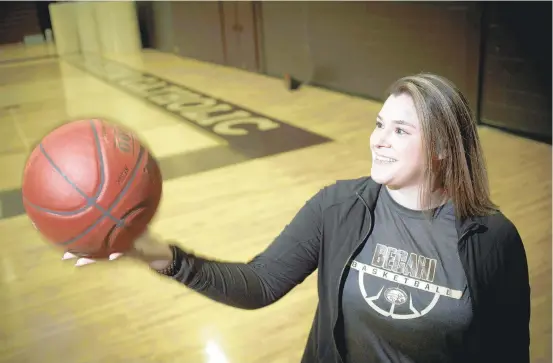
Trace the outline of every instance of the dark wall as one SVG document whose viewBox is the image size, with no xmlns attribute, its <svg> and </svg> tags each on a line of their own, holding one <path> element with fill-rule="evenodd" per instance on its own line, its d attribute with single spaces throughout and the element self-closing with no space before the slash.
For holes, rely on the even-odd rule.
<svg viewBox="0 0 553 363">
<path fill-rule="evenodd" d="M 551 15 L 552 7 L 550 2 L 502 3 L 487 3 L 486 14 L 487 20 L 485 50 L 483 61 L 482 107 L 481 118 L 483 122 L 489 124 L 525 133 L 538 138 L 551 139 L 552 111 L 552 72 L 551 56 L 552 51 Z"/>
<path fill-rule="evenodd" d="M 175 52 L 180 55 L 205 61 L 221 64 L 225 64 L 224 51 L 224 44 L 222 34 L 222 25 L 221 21 L 222 15 L 221 9 L 222 5 L 220 2 L 207 2 L 184 1 L 182 2 L 172 2 L 172 20 L 174 32 L 174 42 Z"/>
<path fill-rule="evenodd" d="M 179 55 L 196 59 L 253 71 L 260 71 L 260 55 L 259 50 L 260 34 L 259 5 L 249 1 L 227 1 L 219 2 L 185 1 L 170 3 L 171 12 L 171 18 L 173 33 L 171 42 L 175 53 Z M 164 40 L 157 38 L 154 42 L 153 48 L 163 48 L 163 44 L 169 43 L 169 39 Z M 154 29 L 163 32 L 165 24 L 158 22 Z"/>
<path fill-rule="evenodd" d="M 551 142 L 551 3 L 447 2 L 230 2 L 171 2 L 172 35 L 157 40 L 153 46 L 163 50 L 162 44 L 173 44 L 176 53 L 183 56 L 263 73 L 279 78 L 288 73 L 308 83 L 381 101 L 390 82 L 402 76 L 424 71 L 438 73 L 454 81 L 467 96 L 473 109 L 480 112 L 480 120 L 491 125 L 503 127 Z M 167 24 L 157 20 L 154 28 L 160 29 Z"/>
<path fill-rule="evenodd" d="M 287 72 L 302 78 L 311 78 L 312 83 L 333 89 L 381 100 L 387 87 L 396 79 L 402 76 L 423 71 L 435 72 L 450 78 L 465 92 L 475 106 L 477 97 L 480 23 L 478 10 L 474 4 L 452 3 L 339 2 L 307 2 L 302 3 L 270 2 L 263 4 L 263 17 L 265 72 L 277 76 Z M 284 28 L 283 21 L 288 22 Z"/>
<path fill-rule="evenodd" d="M 38 15 L 36 3 L 30 1 L 26 2 L 22 1 L 0 1 L 0 45 L 18 43 L 23 42 L 25 36 L 30 35 L 38 34 L 42 33 Z"/>
<path fill-rule="evenodd" d="M 153 5 L 153 1 L 135 1 L 136 10 L 136 14 L 138 22 L 141 42 L 142 48 L 151 48 L 154 37 L 153 28 L 154 18 Z"/>
<path fill-rule="evenodd" d="M 40 26 L 41 33 L 44 33 L 48 29 L 52 29 L 51 20 L 49 12 L 49 5 L 56 1 L 35 1 L 37 18 Z"/>
<path fill-rule="evenodd" d="M 147 30 L 151 35 L 151 42 L 150 47 L 165 52 L 171 53 L 175 51 L 174 44 L 174 39 L 176 35 L 174 29 L 172 9 L 174 2 L 166 1 L 151 1 L 151 8 L 153 13 L 151 17 L 152 21 L 151 25 L 152 29 Z"/>
</svg>

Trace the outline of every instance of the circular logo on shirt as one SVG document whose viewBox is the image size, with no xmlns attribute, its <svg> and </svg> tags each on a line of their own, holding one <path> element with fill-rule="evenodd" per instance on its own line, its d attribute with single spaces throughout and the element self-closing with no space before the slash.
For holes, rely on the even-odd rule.
<svg viewBox="0 0 553 363">
<path fill-rule="evenodd" d="M 397 305 L 401 305 L 405 303 L 407 301 L 408 297 L 406 293 L 402 290 L 398 288 L 387 288 L 384 294 L 387 301 L 392 304 Z"/>
<path fill-rule="evenodd" d="M 441 297 L 460 299 L 462 295 L 462 291 L 455 290 L 435 283 L 437 260 L 401 250 L 381 244 L 376 244 L 371 265 L 353 261 L 350 267 L 359 271 L 358 278 L 358 286 L 367 304 L 375 311 L 384 316 L 394 319 L 414 319 L 428 314 L 436 305 Z"/>
</svg>

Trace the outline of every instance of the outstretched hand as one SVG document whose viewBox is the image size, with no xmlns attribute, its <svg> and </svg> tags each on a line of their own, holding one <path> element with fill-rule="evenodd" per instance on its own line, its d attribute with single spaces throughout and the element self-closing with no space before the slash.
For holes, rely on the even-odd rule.
<svg viewBox="0 0 553 363">
<path fill-rule="evenodd" d="M 172 250 L 168 244 L 164 243 L 157 237 L 147 231 L 135 241 L 131 249 L 122 253 L 112 253 L 106 261 L 112 261 L 120 258 L 123 256 L 129 257 L 149 265 L 153 268 L 158 269 L 163 268 L 171 263 L 173 258 L 173 254 Z M 76 259 L 75 266 L 79 267 L 97 262 L 97 260 L 90 258 L 78 256 L 69 252 L 67 252 L 63 255 L 62 260 L 67 260 Z"/>
</svg>

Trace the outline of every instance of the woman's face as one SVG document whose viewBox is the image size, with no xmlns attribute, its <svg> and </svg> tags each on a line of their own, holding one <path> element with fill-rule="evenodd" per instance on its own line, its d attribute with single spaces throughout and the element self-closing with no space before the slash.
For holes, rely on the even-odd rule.
<svg viewBox="0 0 553 363">
<path fill-rule="evenodd" d="M 424 163 L 424 155 L 422 147 L 422 133 L 420 124 L 412 98 L 404 93 L 399 95 L 391 95 L 385 102 L 376 120 L 376 126 L 370 137 L 370 147 L 372 154 L 372 161 L 371 176 L 376 182 L 396 189 L 421 185 L 423 179 Z"/>
</svg>

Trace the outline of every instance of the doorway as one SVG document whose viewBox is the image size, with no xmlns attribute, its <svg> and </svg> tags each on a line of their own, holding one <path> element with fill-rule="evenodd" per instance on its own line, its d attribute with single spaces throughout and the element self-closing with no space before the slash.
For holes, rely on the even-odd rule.
<svg viewBox="0 0 553 363">
<path fill-rule="evenodd" d="M 226 65 L 233 67 L 255 72 L 260 72 L 260 61 L 258 37 L 258 26 L 259 18 L 255 9 L 254 2 L 250 1 L 223 1 L 218 3 L 220 4 L 224 51 Z"/>
</svg>

